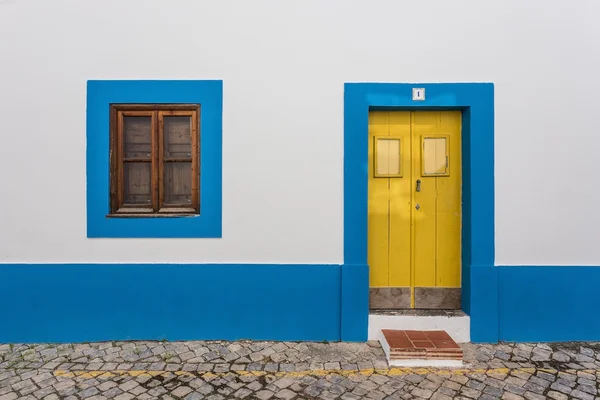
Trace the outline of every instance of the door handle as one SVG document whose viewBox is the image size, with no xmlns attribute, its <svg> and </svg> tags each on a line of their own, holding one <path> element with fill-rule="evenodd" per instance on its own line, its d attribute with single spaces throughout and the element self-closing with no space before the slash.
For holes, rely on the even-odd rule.
<svg viewBox="0 0 600 400">
<path fill-rule="evenodd" d="M 421 181 L 419 178 L 416 182 L 416 192 L 420 192 L 421 186 Z"/>
</svg>

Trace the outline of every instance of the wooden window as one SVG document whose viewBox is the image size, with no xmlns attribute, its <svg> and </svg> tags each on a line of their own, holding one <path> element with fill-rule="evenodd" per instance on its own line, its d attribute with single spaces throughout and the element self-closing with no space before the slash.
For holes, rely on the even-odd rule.
<svg viewBox="0 0 600 400">
<path fill-rule="evenodd" d="M 111 105 L 110 190 L 111 216 L 128 217 L 195 215 L 199 214 L 199 125 L 200 109 L 199 105 L 129 105 Z"/>
</svg>

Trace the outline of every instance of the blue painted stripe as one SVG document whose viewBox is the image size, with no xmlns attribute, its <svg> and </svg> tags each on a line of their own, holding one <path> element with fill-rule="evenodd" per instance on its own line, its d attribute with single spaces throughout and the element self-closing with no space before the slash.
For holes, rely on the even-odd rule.
<svg viewBox="0 0 600 400">
<path fill-rule="evenodd" d="M 597 284 L 600 280 L 600 267 L 590 266 L 472 266 L 463 270 L 470 281 L 470 291 L 471 341 L 476 342 L 492 342 L 503 341 L 528 342 L 600 341 L 600 320 L 597 313 L 600 308 L 600 298 L 597 294 Z"/>
<path fill-rule="evenodd" d="M 228 339 L 336 341 L 366 341 L 368 319 L 368 268 L 364 265 L 300 265 L 222 264 L 198 265 L 176 264 L 21 264 L 0 264 L 0 306 L 3 310 L 0 328 L 0 342 L 74 342 L 108 340 L 189 340 Z M 600 268 L 583 266 L 471 266 L 464 271 L 471 283 L 470 317 L 479 321 L 472 325 L 471 337 L 474 342 L 518 341 L 600 341 L 600 321 L 597 317 L 600 301 L 595 289 L 600 278 Z"/>
<path fill-rule="evenodd" d="M 358 342 L 367 340 L 368 334 L 369 294 L 369 269 L 367 265 L 342 265 L 341 270 L 342 275 L 341 286 L 341 310 L 342 314 L 341 321 L 341 340 Z"/>
<path fill-rule="evenodd" d="M 0 265 L 0 306 L 3 310 L 0 331 L 0 342 L 72 342 L 114 340 L 195 340 L 224 339 L 336 341 L 341 339 L 341 265 L 272 265 L 250 264 L 245 265 L 215 264 L 208 265 L 152 264 L 129 265 L 117 264 L 63 264 L 17 265 Z M 352 326 L 347 335 L 357 338 L 361 333 L 352 332 Z M 346 309 L 345 314 L 353 314 L 352 310 Z"/>
<path fill-rule="evenodd" d="M 493 266 L 474 266 L 472 265 L 462 268 L 468 280 L 468 286 L 463 286 L 463 293 L 467 292 L 469 304 L 468 309 L 471 322 L 471 341 L 477 343 L 494 343 L 498 341 L 498 300 L 499 296 L 498 291 L 498 268 Z"/>
<path fill-rule="evenodd" d="M 541 341 L 600 341 L 600 297 L 598 293 L 598 282 L 600 282 L 600 267 L 596 266 L 498 266 L 499 302 L 498 324 L 500 340 L 524 342 Z"/>
</svg>

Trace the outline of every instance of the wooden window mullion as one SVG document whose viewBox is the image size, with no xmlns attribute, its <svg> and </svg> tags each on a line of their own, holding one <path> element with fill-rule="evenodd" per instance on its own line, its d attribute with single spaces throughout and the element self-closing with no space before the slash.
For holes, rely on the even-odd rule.
<svg viewBox="0 0 600 400">
<path fill-rule="evenodd" d="M 152 207 L 154 212 L 158 212 L 159 206 L 160 208 L 159 201 L 159 148 L 161 147 L 159 139 L 158 112 L 154 111 L 152 115 Z"/>
<path fill-rule="evenodd" d="M 117 208 L 115 211 L 119 209 L 123 206 L 124 202 L 124 123 L 123 112 L 118 112 L 117 140 L 116 144 L 117 148 L 117 194 Z"/>
<path fill-rule="evenodd" d="M 110 166 L 110 187 L 109 191 L 110 197 L 110 212 L 113 213 L 118 209 L 118 167 L 117 169 L 118 161 L 118 152 L 117 148 L 118 138 L 118 112 L 115 108 L 111 108 L 110 117 L 110 152 L 109 156 Z"/>
<path fill-rule="evenodd" d="M 200 156 L 199 151 L 199 133 L 198 128 L 199 120 L 198 111 L 194 111 L 192 114 L 192 166 L 191 170 L 192 180 L 192 207 L 197 211 L 195 212 L 199 212 L 199 160 Z"/>
<path fill-rule="evenodd" d="M 164 112 L 159 110 L 158 115 L 158 164 L 157 168 L 158 178 L 158 206 L 157 211 L 163 208 L 164 198 Z"/>
</svg>

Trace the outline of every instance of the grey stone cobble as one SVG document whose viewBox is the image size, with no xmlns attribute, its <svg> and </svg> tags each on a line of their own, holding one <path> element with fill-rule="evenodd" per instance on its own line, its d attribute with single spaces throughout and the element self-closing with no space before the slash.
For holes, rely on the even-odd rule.
<svg viewBox="0 0 600 400">
<path fill-rule="evenodd" d="M 571 396 L 577 399 L 588 400 L 593 400 L 594 398 L 594 396 L 588 393 L 583 392 L 577 389 L 572 392 L 571 391 Z"/>
<path fill-rule="evenodd" d="M 67 400 L 198 399 L 222 400 L 231 399 L 285 400 L 315 399 L 324 400 L 397 400 L 410 398 L 440 400 L 453 399 L 474 399 L 535 400 L 547 398 L 557 400 L 588 400 L 598 397 L 600 360 L 600 345 L 594 343 L 578 344 L 534 344 L 462 345 L 465 356 L 465 369 L 456 371 L 439 369 L 389 369 L 382 348 L 375 342 L 357 344 L 337 343 L 241 342 L 110 342 L 70 345 L 0 345 L 0 400 Z"/>
<path fill-rule="evenodd" d="M 559 382 L 555 382 L 550 385 L 551 389 L 567 395 L 572 391 L 571 387 L 570 387 Z"/>
<path fill-rule="evenodd" d="M 567 400 L 569 397 L 566 395 L 565 394 L 554 391 L 550 391 L 547 393 L 547 397 L 556 400 Z"/>
<path fill-rule="evenodd" d="M 503 400 L 523 400 L 524 398 L 522 396 L 518 395 L 508 392 L 505 392 L 501 398 Z"/>
</svg>

